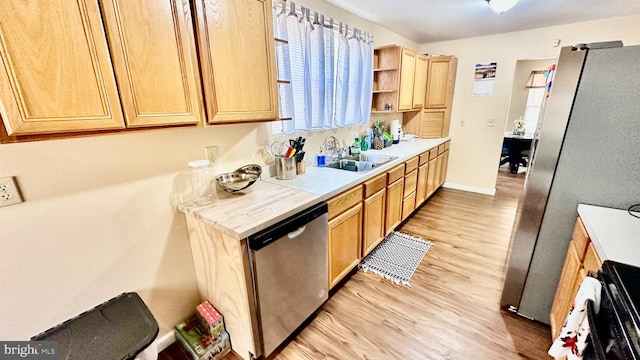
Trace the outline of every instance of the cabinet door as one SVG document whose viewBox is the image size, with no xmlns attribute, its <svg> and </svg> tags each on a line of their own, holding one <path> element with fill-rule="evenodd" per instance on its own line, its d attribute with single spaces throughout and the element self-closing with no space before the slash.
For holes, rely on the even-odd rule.
<svg viewBox="0 0 640 360">
<path fill-rule="evenodd" d="M 444 162 L 443 154 L 439 154 L 437 158 L 436 169 L 436 188 L 440 187 L 442 184 L 442 177 Z"/>
<path fill-rule="evenodd" d="M 0 112 L 8 135 L 37 134 L 124 128 L 124 122 L 100 11 L 97 0 L 34 1 L 5 0 L 0 14 Z"/>
<path fill-rule="evenodd" d="M 446 108 L 448 101 L 448 92 L 450 79 L 451 63 L 451 57 L 433 57 L 429 59 L 428 68 L 428 77 L 425 104 L 425 108 Z"/>
<path fill-rule="evenodd" d="M 416 58 L 415 73 L 413 91 L 413 105 L 412 107 L 414 110 L 423 108 L 426 94 L 427 79 L 428 57 L 423 55 L 417 55 Z"/>
<path fill-rule="evenodd" d="M 416 53 L 407 49 L 402 49 L 401 61 L 400 84 L 398 110 L 401 111 L 411 110 L 413 107 L 413 95 L 414 81 L 416 58 Z"/>
<path fill-rule="evenodd" d="M 387 235 L 393 231 L 397 225 L 401 224 L 402 218 L 403 194 L 404 178 L 400 178 L 400 179 L 387 186 L 387 200 L 386 209 L 385 234 Z"/>
<path fill-rule="evenodd" d="M 433 194 L 435 192 L 436 188 L 436 182 L 437 162 L 437 158 L 433 158 L 433 159 L 429 161 L 428 169 L 427 188 L 427 198 Z"/>
<path fill-rule="evenodd" d="M 201 67 L 208 119 L 209 123 L 267 120 L 277 119 L 278 114 L 274 48 L 271 0 L 195 0 L 194 2 Z"/>
<path fill-rule="evenodd" d="M 364 200 L 364 205 L 363 238 L 362 252 L 361 256 L 363 257 L 367 255 L 374 247 L 378 245 L 385 235 L 385 216 L 386 194 L 386 189 L 383 188 L 373 195 Z"/>
<path fill-rule="evenodd" d="M 427 188 L 428 176 L 428 163 L 425 163 L 418 168 L 418 175 L 416 191 L 416 208 L 422 204 L 426 200 L 427 196 L 428 186 Z"/>
<path fill-rule="evenodd" d="M 415 209 L 416 197 L 416 192 L 414 191 L 404 197 L 403 201 L 402 210 L 402 218 L 403 222 Z"/>
<path fill-rule="evenodd" d="M 189 3 L 176 0 L 105 0 L 101 2 L 111 50 L 111 54 L 128 127 L 199 123 L 204 116 L 199 79 L 199 73 L 191 13 Z"/>
<path fill-rule="evenodd" d="M 441 185 L 444 184 L 444 183 L 446 179 L 446 175 L 448 167 L 448 163 L 449 151 L 447 150 L 438 157 L 442 157 L 441 163 L 442 161 L 439 177 L 440 175 L 439 181 Z"/>
<path fill-rule="evenodd" d="M 424 138 L 442 138 L 443 127 L 445 119 L 446 111 L 444 110 L 426 110 L 421 113 L 419 131 L 419 137 Z"/>
<path fill-rule="evenodd" d="M 333 287 L 353 269 L 359 262 L 361 250 L 362 222 L 362 203 L 359 204 L 339 215 L 329 221 L 329 288 Z"/>
<path fill-rule="evenodd" d="M 570 242 L 561 275 L 557 287 L 556 293 L 552 307 L 550 316 L 550 320 L 552 331 L 552 338 L 556 338 L 560 331 L 573 301 L 573 289 L 581 268 L 581 263 L 575 248 L 574 240 Z"/>
</svg>

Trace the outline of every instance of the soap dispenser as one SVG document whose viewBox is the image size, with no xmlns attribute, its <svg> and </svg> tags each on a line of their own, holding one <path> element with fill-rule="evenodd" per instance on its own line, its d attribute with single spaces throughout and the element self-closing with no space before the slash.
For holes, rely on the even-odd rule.
<svg viewBox="0 0 640 360">
<path fill-rule="evenodd" d="M 360 139 L 357 133 L 352 133 L 353 139 L 354 137 L 354 141 L 351 145 L 350 150 L 351 155 L 359 155 L 361 146 L 360 143 Z"/>
</svg>

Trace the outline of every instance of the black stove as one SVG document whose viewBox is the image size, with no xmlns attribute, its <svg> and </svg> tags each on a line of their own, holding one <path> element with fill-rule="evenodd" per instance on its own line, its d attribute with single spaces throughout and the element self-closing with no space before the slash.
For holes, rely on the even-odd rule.
<svg viewBox="0 0 640 360">
<path fill-rule="evenodd" d="M 588 313 L 591 330 L 591 342 L 585 350 L 584 360 L 612 360 L 640 360 L 640 268 L 608 260 L 603 263 L 602 268 L 595 277 L 601 282 L 602 288 L 600 309 L 597 314 L 593 303 L 589 302 Z"/>
</svg>

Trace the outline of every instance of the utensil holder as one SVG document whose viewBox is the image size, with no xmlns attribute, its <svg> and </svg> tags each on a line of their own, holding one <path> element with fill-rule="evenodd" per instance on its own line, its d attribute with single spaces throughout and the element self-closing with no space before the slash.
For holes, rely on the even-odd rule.
<svg viewBox="0 0 640 360">
<path fill-rule="evenodd" d="M 288 180 L 296 178 L 296 161 L 295 157 L 284 158 L 282 157 L 275 158 L 276 172 L 276 178 L 282 180 Z"/>
</svg>

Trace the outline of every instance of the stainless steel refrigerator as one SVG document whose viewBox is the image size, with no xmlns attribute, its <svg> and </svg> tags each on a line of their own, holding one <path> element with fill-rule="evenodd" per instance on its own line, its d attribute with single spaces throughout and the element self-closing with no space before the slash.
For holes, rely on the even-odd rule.
<svg viewBox="0 0 640 360">
<path fill-rule="evenodd" d="M 520 202 L 511 241 L 511 250 L 502 294 L 501 305 L 518 314 L 549 324 L 549 314 L 565 257 L 577 216 L 577 204 L 582 203 L 622 209 L 640 202 L 640 46 L 624 46 L 619 42 L 583 44 L 561 49 L 549 97 L 544 105 L 539 126 L 534 137 L 524 195 Z"/>
</svg>

